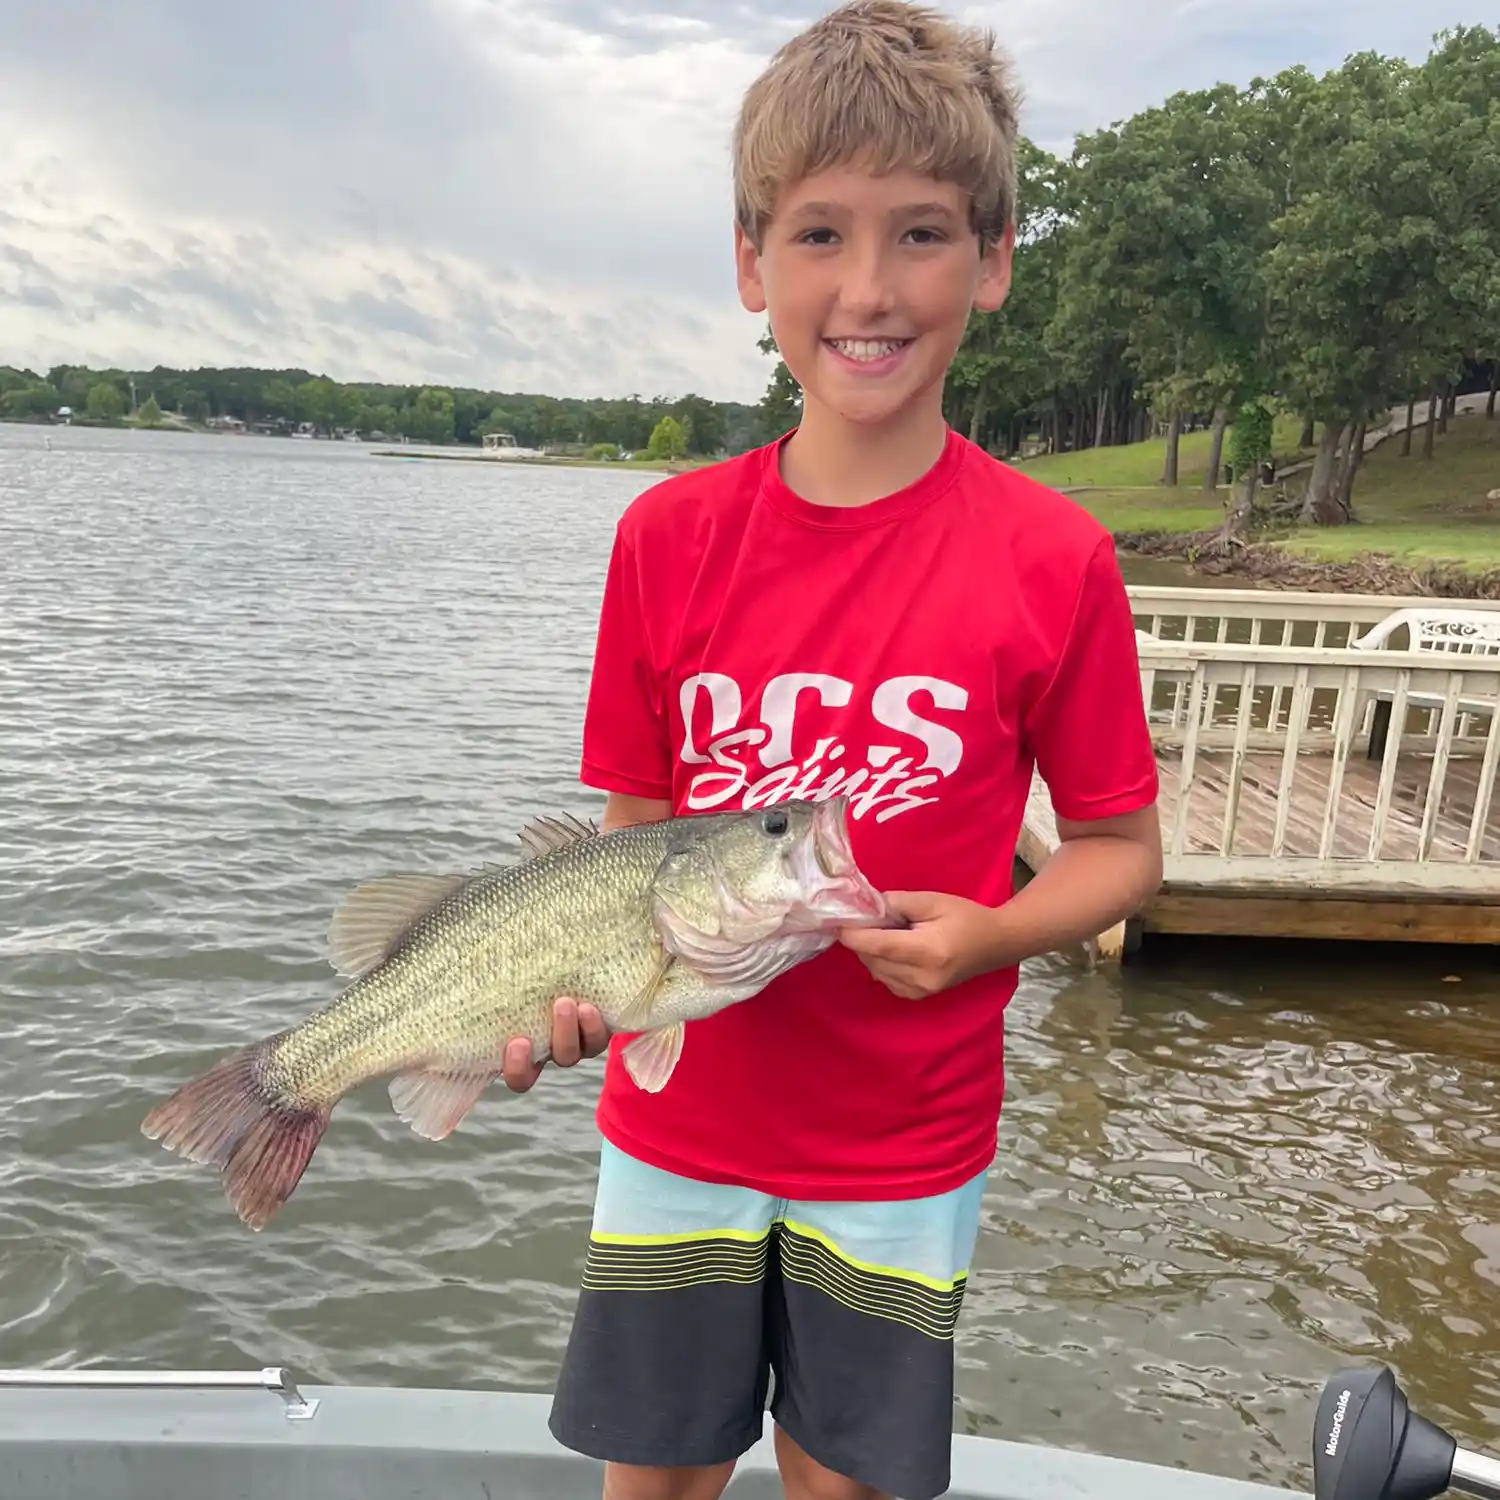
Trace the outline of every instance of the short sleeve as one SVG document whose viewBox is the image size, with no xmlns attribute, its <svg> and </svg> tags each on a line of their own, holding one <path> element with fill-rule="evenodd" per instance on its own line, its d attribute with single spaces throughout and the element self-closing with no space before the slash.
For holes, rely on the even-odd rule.
<svg viewBox="0 0 1500 1500">
<path fill-rule="evenodd" d="M 671 766 L 668 722 L 643 610 L 644 591 L 637 556 L 624 524 L 618 526 L 606 576 L 584 723 L 581 778 L 585 784 L 606 791 L 665 800 L 671 797 Z"/>
<path fill-rule="evenodd" d="M 1143 699 L 1132 609 L 1115 556 L 1112 538 L 1104 537 L 1091 555 L 1084 574 L 1068 630 L 1053 676 L 1028 715 L 1024 732 L 1058 815 L 1080 821 L 1121 815 L 1151 805 L 1158 793 L 1158 772 Z"/>
</svg>

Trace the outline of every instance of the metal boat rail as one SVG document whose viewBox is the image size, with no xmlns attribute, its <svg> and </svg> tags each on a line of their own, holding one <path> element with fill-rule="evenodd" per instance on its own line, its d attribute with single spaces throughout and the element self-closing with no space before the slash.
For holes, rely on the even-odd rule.
<svg viewBox="0 0 1500 1500">
<path fill-rule="evenodd" d="M 0 1387 L 105 1389 L 110 1388 L 233 1390 L 258 1389 L 281 1396 L 285 1404 L 285 1415 L 288 1420 L 308 1420 L 315 1414 L 320 1400 L 303 1397 L 293 1374 L 279 1365 L 254 1371 L 176 1371 L 97 1369 L 38 1369 L 0 1370 Z"/>
</svg>

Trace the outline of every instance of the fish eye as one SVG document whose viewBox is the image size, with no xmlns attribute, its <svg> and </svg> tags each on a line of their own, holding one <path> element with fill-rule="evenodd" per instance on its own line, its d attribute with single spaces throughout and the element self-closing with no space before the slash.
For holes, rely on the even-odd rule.
<svg viewBox="0 0 1500 1500">
<path fill-rule="evenodd" d="M 764 814 L 762 820 L 763 830 L 772 837 L 779 837 L 786 833 L 790 825 L 790 819 L 788 813 L 782 809 L 771 809 Z"/>
</svg>

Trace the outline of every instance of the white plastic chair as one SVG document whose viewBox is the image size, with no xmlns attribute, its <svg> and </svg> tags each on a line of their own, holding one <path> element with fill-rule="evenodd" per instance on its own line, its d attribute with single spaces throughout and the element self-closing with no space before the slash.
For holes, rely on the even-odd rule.
<svg viewBox="0 0 1500 1500">
<path fill-rule="evenodd" d="M 1385 650 L 1393 637 L 1404 628 L 1408 632 L 1409 651 L 1468 657 L 1495 658 L 1500 665 L 1500 610 L 1483 610 L 1457 606 L 1423 605 L 1398 608 L 1351 643 L 1356 650 Z M 1372 760 L 1383 756 L 1395 694 L 1388 689 L 1365 689 L 1365 693 L 1376 702 L 1368 754 Z M 1495 699 L 1459 699 L 1458 709 L 1465 719 L 1474 714 L 1484 714 L 1491 719 L 1491 732 L 1495 732 L 1496 703 Z M 1408 691 L 1407 704 L 1441 710 L 1444 697 L 1429 692 Z M 1462 735 L 1467 727 L 1461 718 L 1458 729 Z"/>
</svg>

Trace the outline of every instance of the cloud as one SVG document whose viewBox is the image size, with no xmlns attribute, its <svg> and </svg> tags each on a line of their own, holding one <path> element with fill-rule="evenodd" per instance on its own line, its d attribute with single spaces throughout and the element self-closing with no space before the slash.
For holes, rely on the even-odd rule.
<svg viewBox="0 0 1500 1500">
<path fill-rule="evenodd" d="M 0 362 L 303 364 L 343 378 L 444 381 L 582 394 L 699 392 L 755 401 L 770 371 L 754 346 L 761 327 L 736 301 L 730 259 L 728 145 L 738 96 L 777 44 L 826 8 L 814 0 L 346 0 L 267 0 L 232 15 L 198 0 L 0 0 Z M 1459 22 L 1458 0 L 1433 0 L 1424 19 L 1396 0 L 1331 0 L 1312 11 L 1289 0 L 1262 0 L 1252 9 L 1210 0 L 1009 0 L 954 9 L 995 27 L 1019 63 L 1028 133 L 1053 148 L 1182 88 L 1248 78 L 1299 61 L 1321 71 L 1362 47 L 1420 57 L 1437 26 Z"/>
</svg>

